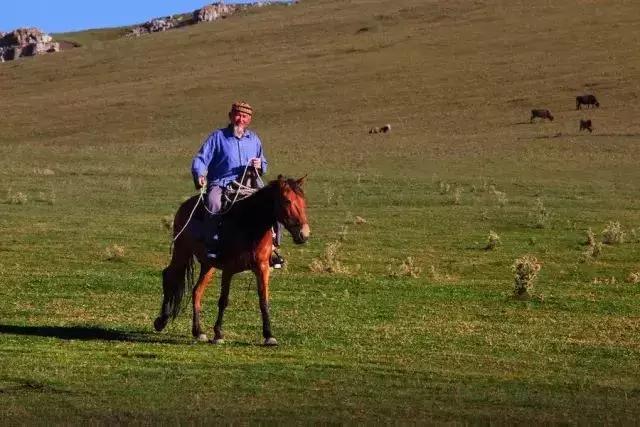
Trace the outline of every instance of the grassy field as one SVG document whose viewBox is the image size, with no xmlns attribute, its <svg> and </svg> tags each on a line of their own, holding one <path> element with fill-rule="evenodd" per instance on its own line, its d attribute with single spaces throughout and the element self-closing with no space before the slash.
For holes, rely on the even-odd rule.
<svg viewBox="0 0 640 427">
<path fill-rule="evenodd" d="M 0 414 L 5 423 L 251 423 L 255 422 L 422 423 L 637 423 L 640 415 L 640 287 L 631 274 L 640 272 L 640 104 L 640 57 L 634 54 L 640 41 L 640 6 L 632 2 L 573 0 L 558 2 L 499 1 L 306 0 L 296 5 L 259 8 L 220 21 L 134 39 L 112 38 L 118 29 L 66 35 L 84 46 L 61 53 L 0 64 L 0 203 Z M 227 341 L 223 346 L 191 343 L 189 309 L 161 334 L 152 331 L 161 300 L 160 271 L 168 263 L 169 235 L 162 223 L 193 190 L 189 169 L 191 158 L 210 129 L 224 125 L 231 101 L 244 98 L 256 108 L 254 127 L 263 139 L 271 167 L 269 176 L 310 174 L 306 185 L 313 238 L 304 247 L 285 240 L 286 269 L 273 274 L 271 289 L 272 326 L 280 347 L 263 348 L 255 284 L 249 275 L 236 276 L 225 321 Z M 529 300 L 513 299 L 513 260 L 527 254 L 543 264 Z M 623 243 L 602 245 L 599 256 L 585 254 L 588 228 L 600 242 L 609 222 L 618 222 L 626 235 Z M 204 315 L 209 334 L 216 313 L 217 285 L 205 297 Z M 602 104 L 599 109 L 575 111 L 575 95 L 594 93 Z M 531 108 L 549 108 L 555 121 L 529 124 Z M 369 127 L 391 123 L 391 134 L 368 135 Z M 592 118 L 594 134 L 578 132 L 580 118 Z M 489 231 L 499 234 L 501 245 L 486 251 Z M 333 272 L 315 272 L 309 267 L 322 260 Z"/>
</svg>

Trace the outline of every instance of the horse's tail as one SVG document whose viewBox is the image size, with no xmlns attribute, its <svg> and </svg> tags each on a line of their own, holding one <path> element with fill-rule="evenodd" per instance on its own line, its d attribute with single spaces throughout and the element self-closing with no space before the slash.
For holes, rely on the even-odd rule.
<svg viewBox="0 0 640 427">
<path fill-rule="evenodd" d="M 186 263 L 180 268 L 176 269 L 175 274 L 172 279 L 168 281 L 168 285 L 165 289 L 164 278 L 163 276 L 163 287 L 165 290 L 165 296 L 168 296 L 169 307 L 168 314 L 173 321 L 179 314 L 183 304 L 181 303 L 186 292 L 189 296 L 194 286 L 194 262 L 193 257 L 190 257 Z M 167 287 L 169 291 L 168 295 L 166 294 Z"/>
<path fill-rule="evenodd" d="M 189 296 L 194 288 L 195 279 L 194 276 L 194 260 L 192 255 L 182 265 L 178 266 L 174 265 L 173 263 L 162 271 L 163 301 L 160 314 L 154 321 L 154 326 L 157 331 L 161 331 L 167 324 L 171 320 L 175 319 L 179 314 L 183 305 L 183 298 L 186 292 Z"/>
<path fill-rule="evenodd" d="M 174 236 L 170 249 L 171 261 L 168 267 L 162 271 L 163 301 L 160 314 L 154 321 L 154 326 L 157 331 L 162 330 L 170 320 L 175 319 L 179 314 L 183 305 L 183 298 L 186 292 L 190 295 L 195 285 L 194 270 L 194 260 L 193 249 L 185 240 L 184 235 L 180 236 L 188 223 L 187 215 L 189 211 L 193 212 L 199 200 L 198 197 L 193 197 L 181 205 L 174 219 Z"/>
</svg>

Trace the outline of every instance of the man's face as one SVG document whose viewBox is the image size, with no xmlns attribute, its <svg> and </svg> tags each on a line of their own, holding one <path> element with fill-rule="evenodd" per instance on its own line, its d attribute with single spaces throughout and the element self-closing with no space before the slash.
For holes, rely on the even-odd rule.
<svg viewBox="0 0 640 427">
<path fill-rule="evenodd" d="M 244 130 L 249 126 L 251 122 L 252 116 L 243 112 L 233 111 L 229 113 L 230 120 L 234 127 L 240 128 Z"/>
</svg>

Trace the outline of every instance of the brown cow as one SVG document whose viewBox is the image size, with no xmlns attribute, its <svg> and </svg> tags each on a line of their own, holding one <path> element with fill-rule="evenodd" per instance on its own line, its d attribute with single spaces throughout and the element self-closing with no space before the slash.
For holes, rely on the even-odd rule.
<svg viewBox="0 0 640 427">
<path fill-rule="evenodd" d="M 598 107 L 600 105 L 595 96 L 591 94 L 586 94 L 588 95 L 578 96 L 576 98 L 576 110 L 580 109 L 582 104 L 593 107 L 593 106 Z"/>
<path fill-rule="evenodd" d="M 534 118 L 538 117 L 539 118 L 544 119 L 548 119 L 552 122 L 554 118 L 549 110 L 545 109 L 533 109 L 532 111 L 531 109 L 531 114 L 530 123 L 532 123 Z"/>
<path fill-rule="evenodd" d="M 580 131 L 584 130 L 588 130 L 591 134 L 592 130 L 592 122 L 590 119 L 584 120 L 581 119 L 580 122 Z"/>
<path fill-rule="evenodd" d="M 390 124 L 387 124 L 383 126 L 378 128 L 379 127 L 374 127 L 369 130 L 369 134 L 385 133 L 390 132 L 391 128 Z"/>
</svg>

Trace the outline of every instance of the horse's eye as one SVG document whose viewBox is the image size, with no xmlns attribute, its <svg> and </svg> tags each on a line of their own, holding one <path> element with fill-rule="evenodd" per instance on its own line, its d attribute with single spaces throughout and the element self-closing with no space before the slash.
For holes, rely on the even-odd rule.
<svg viewBox="0 0 640 427">
<path fill-rule="evenodd" d="M 283 206 L 287 206 L 287 207 L 291 205 L 293 203 L 289 200 L 284 200 L 283 204 L 285 205 Z"/>
</svg>

